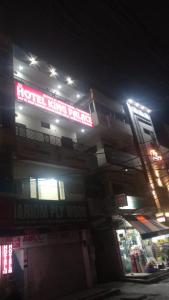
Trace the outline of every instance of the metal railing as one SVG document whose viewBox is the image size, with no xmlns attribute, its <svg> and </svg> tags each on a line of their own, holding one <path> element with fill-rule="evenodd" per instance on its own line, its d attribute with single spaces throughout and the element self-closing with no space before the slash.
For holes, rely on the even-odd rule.
<svg viewBox="0 0 169 300">
<path fill-rule="evenodd" d="M 16 136 L 17 136 L 34 141 L 40 142 L 46 144 L 54 145 L 59 147 L 63 146 L 62 141 L 63 140 L 59 137 L 51 135 L 38 131 L 27 128 L 24 126 L 20 125 L 16 125 Z M 72 149 L 74 149 L 80 151 L 84 151 L 88 149 L 89 149 L 89 147 L 82 144 L 78 143 L 72 141 Z"/>
</svg>

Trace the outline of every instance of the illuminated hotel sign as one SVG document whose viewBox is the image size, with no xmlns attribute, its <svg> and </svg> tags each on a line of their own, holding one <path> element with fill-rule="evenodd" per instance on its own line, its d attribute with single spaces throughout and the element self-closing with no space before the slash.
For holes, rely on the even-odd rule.
<svg viewBox="0 0 169 300">
<path fill-rule="evenodd" d="M 12 273 L 12 244 L 8 244 L 10 245 L 4 245 L 0 246 L 1 254 L 1 274 L 3 275 L 7 274 Z"/>
<path fill-rule="evenodd" d="M 93 127 L 92 119 L 90 114 L 86 112 L 67 104 L 54 97 L 49 96 L 38 90 L 32 88 L 26 85 L 20 83 L 16 81 L 15 84 L 15 95 L 17 100 L 20 101 L 36 106 L 48 111 L 55 113 L 72 120 L 88 126 Z"/>
</svg>

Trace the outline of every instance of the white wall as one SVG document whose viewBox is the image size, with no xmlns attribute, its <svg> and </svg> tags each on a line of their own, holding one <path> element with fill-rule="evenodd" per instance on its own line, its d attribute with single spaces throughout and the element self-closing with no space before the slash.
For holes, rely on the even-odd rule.
<svg viewBox="0 0 169 300">
<path fill-rule="evenodd" d="M 55 125 L 57 124 L 51 124 L 50 122 L 50 129 L 45 128 L 41 126 L 41 120 L 43 123 L 43 120 L 32 118 L 31 117 L 20 112 L 17 112 L 16 120 L 15 118 L 16 123 L 24 124 L 27 128 L 45 133 L 51 135 L 53 135 L 59 137 L 63 136 L 68 137 L 72 139 L 76 142 L 76 133 L 71 131 L 70 129 L 65 128 Z"/>
</svg>

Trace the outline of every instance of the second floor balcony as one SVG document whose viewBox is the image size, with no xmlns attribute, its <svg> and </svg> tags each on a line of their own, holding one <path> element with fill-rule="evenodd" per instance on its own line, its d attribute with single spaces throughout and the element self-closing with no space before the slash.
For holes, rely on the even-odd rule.
<svg viewBox="0 0 169 300">
<path fill-rule="evenodd" d="M 57 165 L 61 165 L 69 167 L 86 169 L 97 166 L 96 158 L 89 150 L 88 146 L 75 142 L 71 139 L 63 136 L 59 137 L 42 132 L 30 129 L 21 124 L 17 125 L 16 123 L 16 158 L 21 159 L 37 161 L 42 162 L 49 163 Z"/>
</svg>

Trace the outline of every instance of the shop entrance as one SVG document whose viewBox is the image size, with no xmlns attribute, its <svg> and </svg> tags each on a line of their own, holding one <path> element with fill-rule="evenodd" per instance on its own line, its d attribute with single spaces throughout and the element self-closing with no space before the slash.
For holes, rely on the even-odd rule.
<svg viewBox="0 0 169 300">
<path fill-rule="evenodd" d="M 130 224 L 130 223 L 125 220 L 123 229 L 121 228 L 116 230 L 118 239 L 121 257 L 122 259 L 124 272 L 125 274 L 152 273 L 156 272 L 160 270 L 169 269 L 169 232 L 167 233 L 168 230 L 162 225 L 155 222 L 151 219 L 151 222 L 146 220 L 146 224 L 140 228 L 136 221 Z M 150 222 L 152 225 L 151 230 L 146 231 L 146 226 L 149 226 L 149 230 L 150 228 Z M 132 227 L 133 223 L 134 223 L 137 228 Z M 158 231 L 154 229 L 158 226 Z"/>
</svg>

